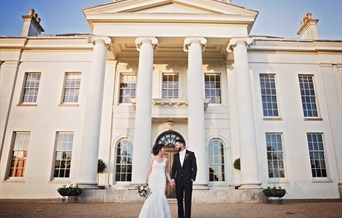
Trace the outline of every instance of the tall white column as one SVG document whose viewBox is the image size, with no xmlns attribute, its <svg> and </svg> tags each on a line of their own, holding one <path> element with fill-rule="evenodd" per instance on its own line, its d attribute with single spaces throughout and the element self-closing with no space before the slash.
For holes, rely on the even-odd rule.
<svg viewBox="0 0 342 218">
<path fill-rule="evenodd" d="M 132 178 L 132 184 L 140 184 L 144 183 L 146 178 L 146 174 L 148 167 L 152 141 L 151 142 L 152 124 L 151 116 L 152 110 L 152 85 L 153 61 L 154 49 L 157 45 L 158 41 L 155 37 L 140 37 L 136 39 L 136 45 L 139 52 L 139 62 L 137 83 L 136 96 L 136 109 L 134 133 L 133 159 Z"/>
<path fill-rule="evenodd" d="M 253 40 L 249 38 L 238 38 L 236 39 L 231 39 L 227 50 L 234 49 L 234 66 L 237 80 L 236 82 L 238 102 L 238 112 L 239 132 L 240 150 L 241 172 L 241 188 L 259 188 L 261 183 L 259 177 L 259 171 L 256 139 L 254 118 L 253 101 L 248 61 L 247 45 L 251 44 Z"/>
<path fill-rule="evenodd" d="M 88 40 L 94 44 L 92 66 L 90 77 L 88 81 L 87 99 L 86 103 L 84 124 L 81 151 L 80 160 L 79 175 L 77 179 L 77 183 L 83 185 L 93 185 L 97 183 L 97 167 L 99 147 L 99 140 L 101 119 L 101 115 L 103 99 L 103 94 L 105 73 L 105 69 L 107 53 L 107 48 L 111 43 L 111 39 L 104 36 L 97 36 L 91 35 Z"/>
<path fill-rule="evenodd" d="M 197 161 L 197 176 L 195 184 L 200 185 L 208 185 L 208 175 L 207 156 L 205 148 L 205 131 L 204 108 L 204 97 L 203 93 L 204 91 L 203 87 L 204 81 L 203 82 L 202 61 L 202 50 L 207 42 L 206 38 L 185 38 L 184 43 L 184 48 L 188 53 L 188 70 L 187 77 L 188 83 L 187 87 L 188 93 L 188 140 L 187 144 L 190 149 L 195 152 L 196 157 Z"/>
</svg>

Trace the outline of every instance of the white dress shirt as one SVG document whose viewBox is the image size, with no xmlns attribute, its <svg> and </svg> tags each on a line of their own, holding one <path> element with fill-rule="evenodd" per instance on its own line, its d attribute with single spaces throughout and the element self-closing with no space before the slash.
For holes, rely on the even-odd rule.
<svg viewBox="0 0 342 218">
<path fill-rule="evenodd" d="M 181 165 L 182 167 L 184 162 L 186 151 L 186 149 L 184 149 L 184 150 L 179 152 Z"/>
</svg>

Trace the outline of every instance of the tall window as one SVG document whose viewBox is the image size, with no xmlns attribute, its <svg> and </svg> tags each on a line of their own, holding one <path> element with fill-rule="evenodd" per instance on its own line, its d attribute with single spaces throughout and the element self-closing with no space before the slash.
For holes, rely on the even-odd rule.
<svg viewBox="0 0 342 218">
<path fill-rule="evenodd" d="M 278 133 L 266 133 L 266 140 L 267 152 L 268 168 L 268 172 L 269 178 L 283 178 L 285 177 L 284 170 L 283 153 L 282 142 L 282 134 Z"/>
<path fill-rule="evenodd" d="M 260 81 L 261 91 L 263 110 L 263 115 L 272 117 L 273 116 L 278 116 L 278 110 L 277 99 L 275 83 L 275 76 L 270 74 L 260 74 Z"/>
<path fill-rule="evenodd" d="M 225 181 L 225 176 L 224 155 L 224 147 L 222 141 L 218 139 L 213 139 L 209 141 L 208 150 L 209 173 L 209 181 L 217 182 L 218 181 Z"/>
<path fill-rule="evenodd" d="M 81 74 L 79 73 L 66 73 L 65 80 L 64 90 L 63 95 L 63 103 L 77 103 L 79 99 L 79 94 L 81 79 Z"/>
<path fill-rule="evenodd" d="M 130 99 L 133 98 L 135 98 L 136 94 L 136 75 L 132 74 L 121 74 L 120 83 L 119 104 L 120 103 L 131 103 Z"/>
<path fill-rule="evenodd" d="M 115 180 L 118 181 L 131 181 L 132 179 L 132 159 L 133 147 L 132 143 L 128 140 L 125 139 L 120 141 L 117 147 L 116 154 L 116 175 Z"/>
<path fill-rule="evenodd" d="M 179 94 L 179 75 L 177 74 L 163 74 L 162 80 L 163 78 L 162 85 L 162 98 L 173 99 L 178 98 Z"/>
<path fill-rule="evenodd" d="M 69 132 L 59 132 L 57 133 L 56 142 L 55 160 L 54 173 L 54 177 L 57 178 L 68 178 L 70 175 L 71 162 L 72 154 L 72 150 L 73 144 L 74 134 Z"/>
<path fill-rule="evenodd" d="M 21 103 L 36 103 L 37 101 L 38 92 L 41 75 L 40 73 L 26 73 L 25 76 L 25 82 L 23 90 L 23 94 L 22 96 Z"/>
<path fill-rule="evenodd" d="M 28 154 L 28 146 L 30 133 L 28 132 L 14 132 L 14 138 L 12 148 L 13 146 L 9 173 L 9 177 L 24 177 L 24 174 L 26 166 L 26 161 Z"/>
<path fill-rule="evenodd" d="M 221 85 L 220 74 L 205 74 L 205 98 L 206 98 L 210 99 L 210 103 L 213 104 L 220 104 L 221 102 Z"/>
<path fill-rule="evenodd" d="M 313 76 L 311 75 L 299 75 L 299 79 L 301 95 L 303 111 L 305 117 L 318 117 L 318 112 L 317 108 L 315 91 L 314 87 Z"/>
<path fill-rule="evenodd" d="M 309 149 L 311 166 L 312 174 L 313 177 L 327 177 L 327 172 L 325 162 L 325 155 L 323 141 L 323 134 L 321 133 L 307 133 L 307 137 Z"/>
</svg>

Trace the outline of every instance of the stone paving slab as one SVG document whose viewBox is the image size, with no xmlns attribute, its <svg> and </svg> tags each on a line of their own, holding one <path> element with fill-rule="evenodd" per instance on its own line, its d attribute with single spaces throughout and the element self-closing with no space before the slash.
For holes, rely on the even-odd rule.
<svg viewBox="0 0 342 218">
<path fill-rule="evenodd" d="M 297 217 L 318 217 L 331 217 L 342 218 L 342 201 L 283 201 L 282 205 L 276 202 L 256 204 L 194 204 L 192 210 L 193 218 L 231 218 L 250 217 L 254 218 L 275 217 L 288 217 L 292 218 Z M 72 217 L 80 218 L 87 217 L 137 217 L 142 206 L 142 203 L 62 203 L 58 200 L 0 200 L 0 217 L 45 217 L 52 218 L 57 217 L 61 218 Z M 177 218 L 177 205 L 171 202 L 170 207 L 172 213 L 172 217 Z"/>
</svg>

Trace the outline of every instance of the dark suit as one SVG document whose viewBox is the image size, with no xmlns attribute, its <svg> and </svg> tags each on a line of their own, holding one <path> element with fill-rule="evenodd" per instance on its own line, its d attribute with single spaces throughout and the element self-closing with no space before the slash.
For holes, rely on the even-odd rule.
<svg viewBox="0 0 342 218">
<path fill-rule="evenodd" d="M 178 218 L 191 218 L 191 207 L 192 195 L 193 181 L 195 181 L 197 172 L 197 167 L 196 158 L 194 152 L 186 150 L 184 159 L 183 166 L 181 165 L 179 153 L 174 154 L 174 158 L 171 175 L 171 179 L 175 179 L 176 185 L 176 194 L 178 205 Z M 184 215 L 183 198 L 185 192 L 185 213 Z"/>
</svg>

